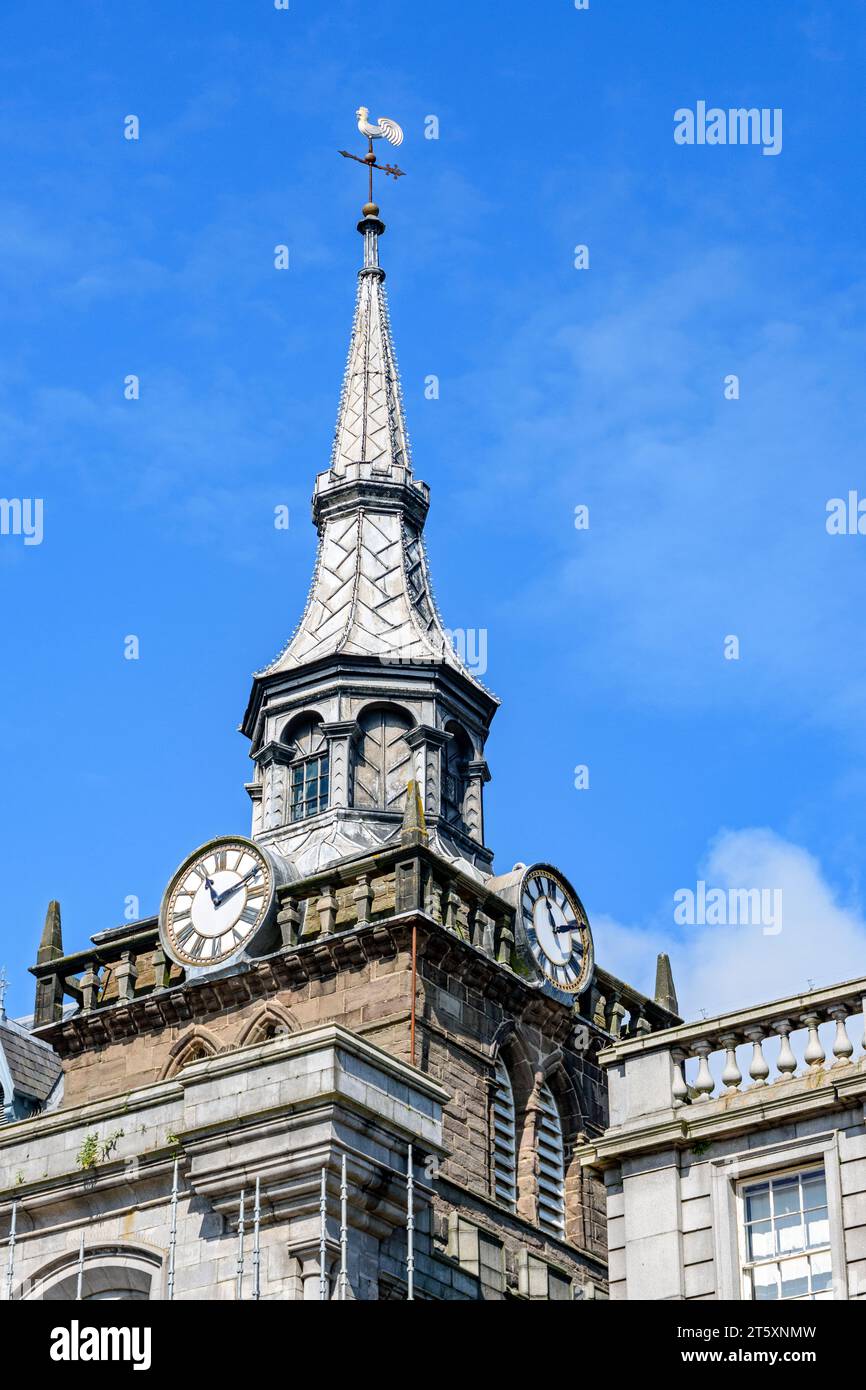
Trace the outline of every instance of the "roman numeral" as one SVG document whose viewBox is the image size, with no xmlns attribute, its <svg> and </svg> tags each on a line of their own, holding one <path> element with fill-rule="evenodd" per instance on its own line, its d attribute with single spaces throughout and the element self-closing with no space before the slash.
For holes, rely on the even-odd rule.
<svg viewBox="0 0 866 1390">
<path fill-rule="evenodd" d="M 179 944 L 181 944 L 191 936 L 195 931 L 189 914 L 183 914 L 176 917 L 174 921 L 174 926 L 175 934 Z"/>
<path fill-rule="evenodd" d="M 216 872 L 225 871 L 227 864 L 227 850 L 221 849 L 215 853 L 215 856 Z"/>
<path fill-rule="evenodd" d="M 259 910 L 253 906 L 247 905 L 241 915 L 240 920 L 249 925 L 251 925 L 257 921 L 259 914 Z"/>
<path fill-rule="evenodd" d="M 242 941 L 242 937 L 235 928 L 232 928 L 220 937 L 216 943 L 217 949 L 216 953 L 223 954 L 227 952 Z"/>
<path fill-rule="evenodd" d="M 188 953 L 193 959 L 201 959 L 204 953 L 206 942 L 206 938 L 200 936 L 196 934 L 196 939 Z"/>
</svg>

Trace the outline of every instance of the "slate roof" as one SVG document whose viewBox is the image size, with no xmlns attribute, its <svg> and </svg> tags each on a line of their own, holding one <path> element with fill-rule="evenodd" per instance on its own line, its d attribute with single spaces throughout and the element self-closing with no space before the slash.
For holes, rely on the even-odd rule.
<svg viewBox="0 0 866 1390">
<path fill-rule="evenodd" d="M 3 1050 L 16 1093 L 43 1102 L 47 1100 L 54 1088 L 62 1072 L 61 1062 L 48 1044 L 34 1037 L 19 1024 L 9 1019 L 4 1019 L 0 1024 L 0 1046 Z"/>
</svg>

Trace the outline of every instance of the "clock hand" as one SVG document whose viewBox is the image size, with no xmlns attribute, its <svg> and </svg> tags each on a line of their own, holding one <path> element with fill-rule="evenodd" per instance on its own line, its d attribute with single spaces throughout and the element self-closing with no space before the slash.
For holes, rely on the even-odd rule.
<svg viewBox="0 0 866 1390">
<path fill-rule="evenodd" d="M 257 865 L 243 877 L 236 882 L 217 896 L 214 901 L 214 906 L 220 906 L 228 898 L 240 889 L 239 888 L 259 874 L 261 867 Z"/>
<path fill-rule="evenodd" d="M 212 880 L 205 873 L 204 878 L 204 883 L 209 893 L 212 902 L 214 906 L 217 906 L 219 902 L 219 898 L 215 890 Z M 200 874 L 203 871 L 199 870 Z"/>
</svg>

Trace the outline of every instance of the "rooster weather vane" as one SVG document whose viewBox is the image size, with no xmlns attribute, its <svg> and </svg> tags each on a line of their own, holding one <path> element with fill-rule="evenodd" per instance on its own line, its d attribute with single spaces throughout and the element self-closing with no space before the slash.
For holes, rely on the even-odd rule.
<svg viewBox="0 0 866 1390">
<path fill-rule="evenodd" d="M 375 209 L 374 215 L 378 213 L 378 209 L 373 200 L 373 171 L 377 170 L 396 179 L 406 175 L 397 165 L 377 163 L 373 145 L 374 140 L 384 138 L 394 147 L 403 144 L 404 132 L 398 123 L 382 117 L 375 125 L 369 121 L 369 108 L 361 105 L 356 112 L 358 130 L 368 139 L 368 152 L 362 157 L 345 150 L 338 151 L 341 155 L 366 165 L 369 172 L 369 202 L 364 212 Z"/>
</svg>

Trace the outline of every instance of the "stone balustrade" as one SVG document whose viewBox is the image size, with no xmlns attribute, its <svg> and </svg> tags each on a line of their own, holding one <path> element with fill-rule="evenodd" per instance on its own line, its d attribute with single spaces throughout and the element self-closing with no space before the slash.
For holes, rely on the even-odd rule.
<svg viewBox="0 0 866 1390">
<path fill-rule="evenodd" d="M 691 1111 L 715 1103 L 729 1106 L 735 1097 L 770 1098 L 775 1089 L 797 1079 L 816 1086 L 866 1062 L 866 978 L 853 981 L 618 1043 L 600 1054 L 600 1061 L 608 1066 L 611 1085 L 611 1125 L 626 1125 L 651 1112 L 689 1107 Z"/>
</svg>

